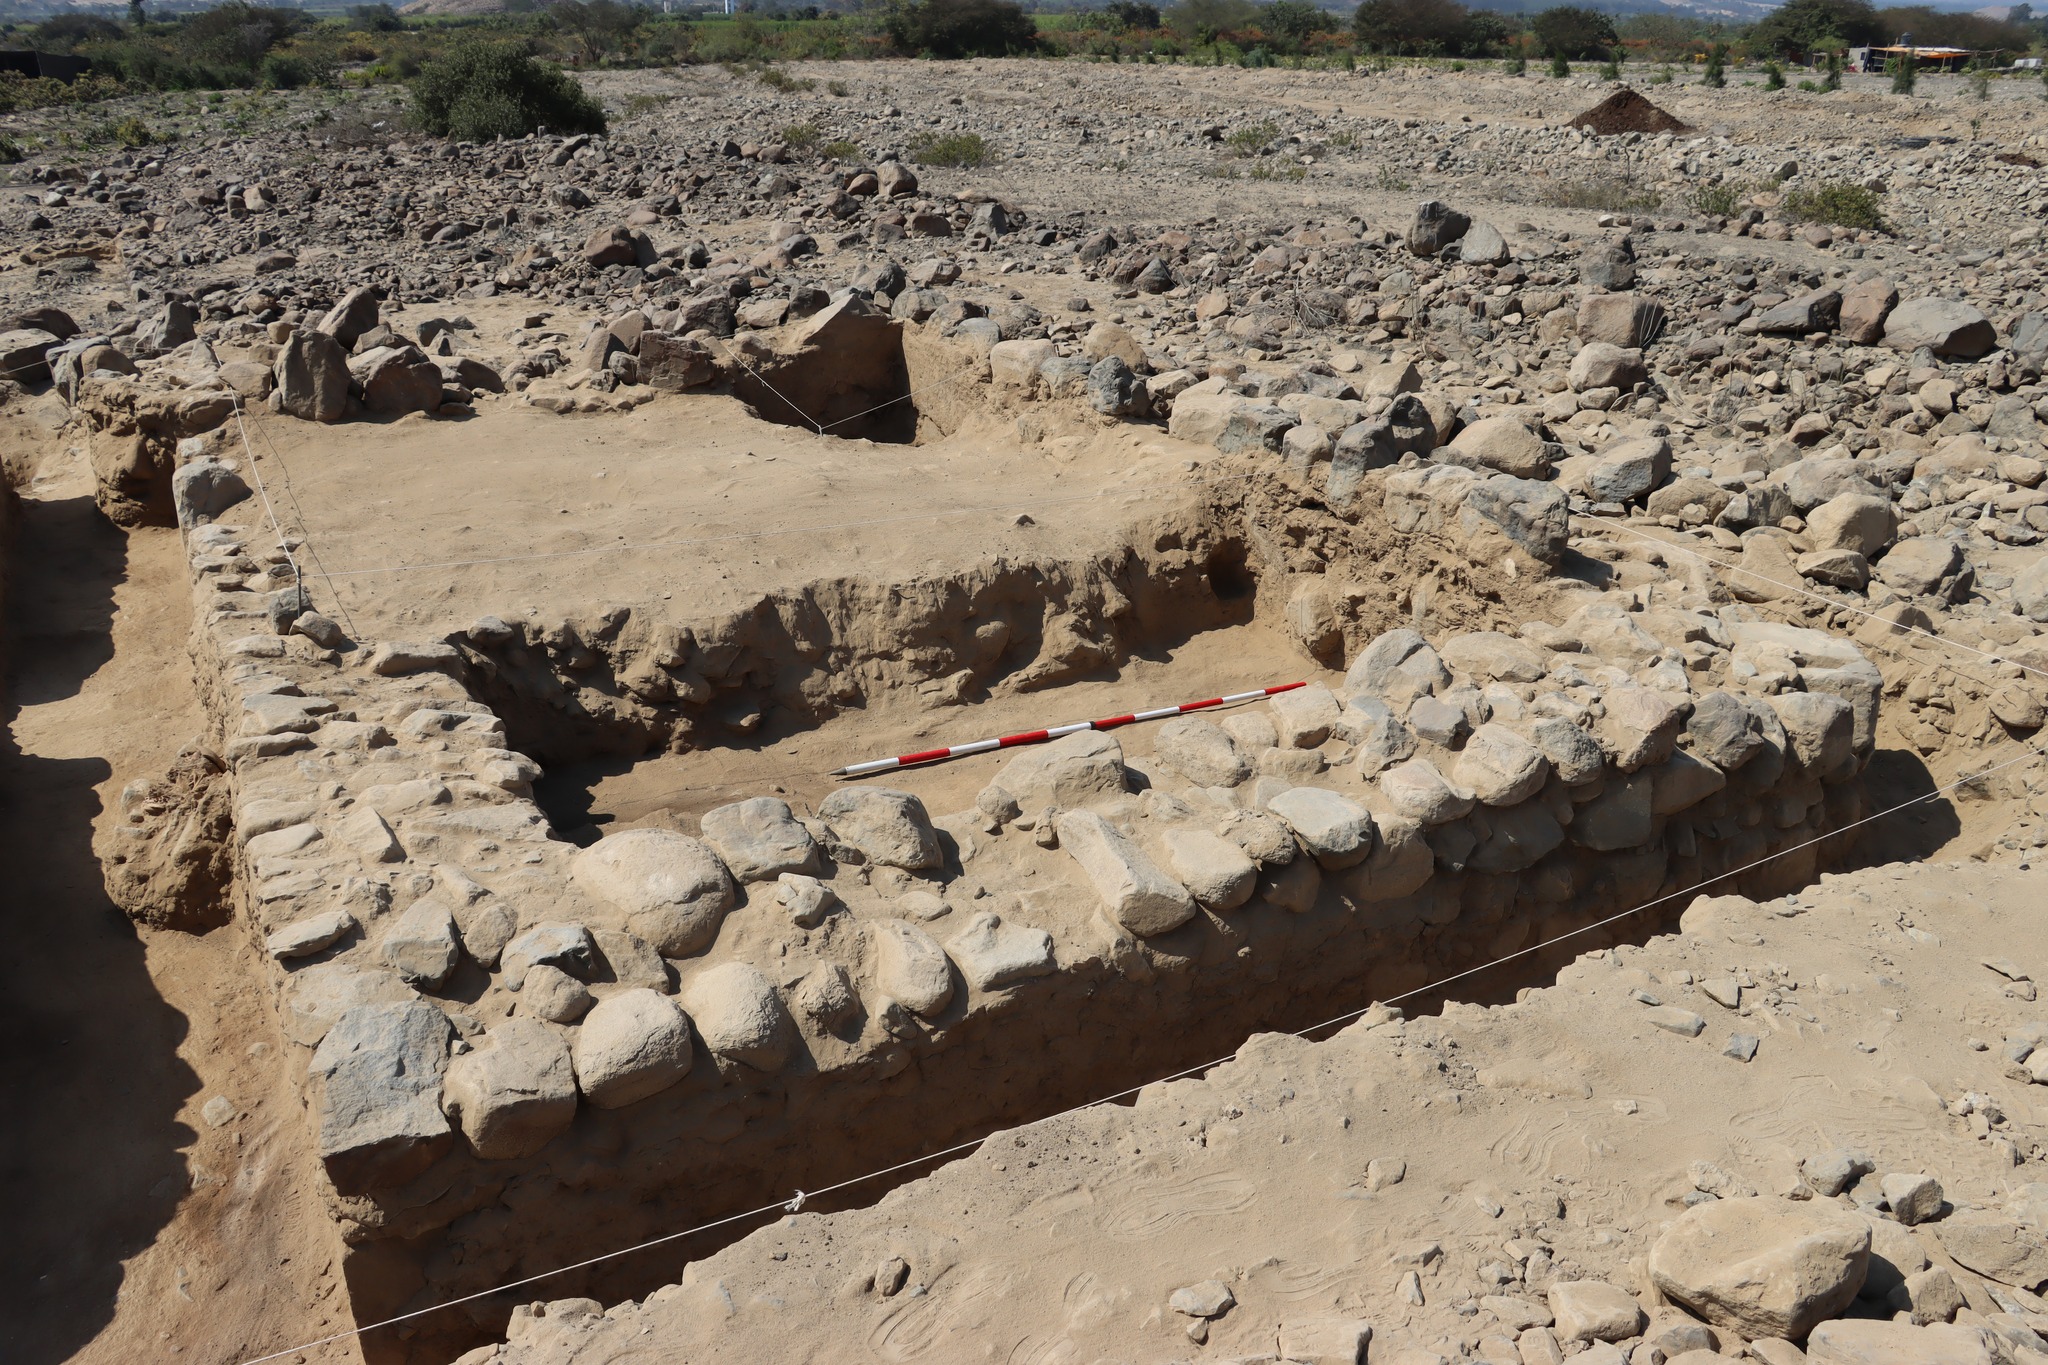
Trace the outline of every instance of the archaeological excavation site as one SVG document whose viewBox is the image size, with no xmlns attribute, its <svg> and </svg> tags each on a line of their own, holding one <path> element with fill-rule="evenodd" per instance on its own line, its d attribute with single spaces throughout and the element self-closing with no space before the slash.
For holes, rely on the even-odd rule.
<svg viewBox="0 0 2048 1365">
<path fill-rule="evenodd" d="M 0 782 L 10 918 L 7 1359 L 501 1365 L 613 1362 L 1315 1362 L 1319 1365 L 2048 1365 L 2048 873 L 2048 383 L 2048 138 L 2032 93 L 1779 92 L 1529 78 L 1415 63 L 1354 72 L 1016 60 L 817 63 L 780 86 L 709 65 L 582 74 L 610 130 L 468 142 L 298 118 L 111 154 L 59 147 L 0 172 L 5 716 Z M 1882 225 L 1817 222 L 1795 190 L 1881 185 Z M 1007 148 L 985 168 L 918 159 L 934 128 Z M 1638 187 L 1626 212 L 1560 189 L 1606 175 Z M 1214 173 L 1254 119 L 1253 158 L 1303 175 Z M 775 141 L 800 116 L 844 140 Z"/>
</svg>

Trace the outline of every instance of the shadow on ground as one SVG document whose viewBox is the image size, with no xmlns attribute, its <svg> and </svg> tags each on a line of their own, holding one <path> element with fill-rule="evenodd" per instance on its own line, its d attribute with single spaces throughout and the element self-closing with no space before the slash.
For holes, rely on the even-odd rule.
<svg viewBox="0 0 2048 1365">
<path fill-rule="evenodd" d="M 4 692 L 0 702 L 0 929 L 8 943 L 0 962 L 0 1204 L 7 1212 L 0 1247 L 0 1358 L 26 1365 L 63 1361 L 82 1350 L 111 1320 L 125 1260 L 150 1245 L 190 1186 L 181 1149 L 194 1135 L 176 1116 L 198 1082 L 176 1052 L 187 1025 L 154 990 L 136 932 L 105 896 L 91 838 L 110 764 L 102 757 L 52 758 L 22 751 L 23 716 L 35 707 L 66 701 L 112 654 L 113 593 L 125 570 L 125 539 L 98 515 L 90 498 L 22 503 L 10 574 Z M 68 752 L 95 747 L 84 735 L 66 734 Z"/>
</svg>

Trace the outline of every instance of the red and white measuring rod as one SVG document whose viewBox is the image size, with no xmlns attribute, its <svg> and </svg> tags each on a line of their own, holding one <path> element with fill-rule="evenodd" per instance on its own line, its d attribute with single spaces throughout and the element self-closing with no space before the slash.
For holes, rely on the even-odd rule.
<svg viewBox="0 0 2048 1365">
<path fill-rule="evenodd" d="M 1307 683 L 1298 681 L 1230 695 L 1090 721 L 1079 722 L 942 748 L 853 764 L 833 771 L 830 775 L 841 777 L 859 776 L 1001 749 L 1046 742 L 1074 733 L 1092 730 L 1103 731 L 1134 723 L 1162 719 L 1205 709 L 1264 698 L 1304 687 Z"/>
</svg>

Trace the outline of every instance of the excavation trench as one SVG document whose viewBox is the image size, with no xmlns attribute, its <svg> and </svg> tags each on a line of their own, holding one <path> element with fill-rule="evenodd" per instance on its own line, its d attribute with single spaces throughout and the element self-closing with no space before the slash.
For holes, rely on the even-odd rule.
<svg viewBox="0 0 2048 1365">
<path fill-rule="evenodd" d="M 479 1160 L 457 1138 L 394 1177 L 342 1190 L 354 1248 L 347 1268 L 359 1321 L 422 1307 L 869 1173 L 1229 1054 L 1252 1032 L 1301 1029 L 1402 994 L 1745 866 L 1717 889 L 1771 895 L 1806 883 L 1838 849 L 1809 842 L 1865 813 L 1858 763 L 1805 764 L 1782 749 L 1712 777 L 1669 745 L 1623 772 L 1611 759 L 1567 785 L 1558 771 L 1526 798 L 1426 824 L 1378 809 L 1377 849 L 1361 862 L 1307 851 L 1263 867 L 1249 901 L 1144 935 L 1121 925 L 1072 852 L 1043 846 L 1040 803 L 1100 811 L 1160 866 L 1174 867 L 1171 838 L 1298 785 L 1372 802 L 1353 731 L 1268 745 L 1231 789 L 1193 782 L 1160 747 L 1161 727 L 1131 726 L 1002 810 L 982 789 L 1027 785 L 1025 751 L 891 773 L 874 784 L 917 795 L 934 823 L 936 858 L 905 869 L 875 859 L 833 829 L 831 768 L 856 759 L 1302 678 L 1338 687 L 1335 665 L 1404 620 L 1425 583 L 1434 640 L 1529 619 L 1511 587 L 1474 579 L 1438 547 L 1345 522 L 1273 488 L 1191 501 L 1086 560 L 995 562 L 910 584 L 819 582 L 710 621 L 610 619 L 527 627 L 470 647 L 463 683 L 548 770 L 537 795 L 556 830 L 544 873 L 524 885 L 476 873 L 504 901 L 556 898 L 520 921 L 599 917 L 566 849 L 649 828 L 694 836 L 713 808 L 761 795 L 787 800 L 821 849 L 811 869 L 835 894 L 829 913 L 794 920 L 772 875 L 742 884 L 714 939 L 653 968 L 688 1003 L 694 980 L 723 962 L 751 963 L 772 981 L 792 1016 L 786 1057 L 754 1064 L 706 1049 L 673 1087 L 618 1109 L 581 1105 L 566 1132 L 517 1160 Z M 499 1329 L 514 1303 L 536 1295 L 614 1300 L 648 1293 L 751 1225 L 743 1222 L 436 1315 L 367 1345 L 374 1359 L 442 1360 Z M 1505 1000 L 1581 952 L 1669 927 L 1683 897 L 1456 983 L 1458 999 Z M 883 923 L 905 924 L 950 954 L 945 1000 L 905 1007 L 876 938 Z M 480 1020 L 526 1008 L 498 975 L 466 962 L 443 990 Z M 600 956 L 587 975 L 598 994 L 644 980 L 648 961 Z M 870 1201 L 927 1168 L 915 1164 L 805 1207 Z M 1325 584 L 1306 583 L 1297 547 L 1319 532 Z M 1302 603 L 1341 579 L 1350 583 L 1325 621 Z M 1221 719 L 1256 738 L 1269 703 Z M 1516 713 L 1515 687 L 1494 683 L 1494 715 Z M 1450 773 L 1460 755 L 1425 742 L 1417 751 Z"/>
</svg>

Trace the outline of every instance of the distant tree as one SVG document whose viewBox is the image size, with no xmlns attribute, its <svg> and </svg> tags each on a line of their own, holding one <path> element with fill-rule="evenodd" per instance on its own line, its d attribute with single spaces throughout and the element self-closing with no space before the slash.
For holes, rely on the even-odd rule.
<svg viewBox="0 0 2048 1365">
<path fill-rule="evenodd" d="M 1725 63 L 1727 48 L 1725 44 L 1715 43 L 1708 52 L 1702 75 L 1702 84 L 1710 88 L 1725 88 Z"/>
<path fill-rule="evenodd" d="M 1531 20 L 1531 29 L 1540 51 L 1553 58 L 1584 59 L 1604 57 L 1619 40 L 1611 20 L 1600 12 L 1574 6 L 1559 6 L 1542 11 Z"/>
<path fill-rule="evenodd" d="M 915 0 L 890 9 L 884 26 L 892 44 L 900 51 L 910 54 L 926 53 L 948 59 L 975 56 L 1003 56 L 1033 51 L 1038 43 L 1036 25 L 1020 6 L 1007 0 Z"/>
<path fill-rule="evenodd" d="M 1104 8 L 1103 14 L 1112 28 L 1118 31 L 1145 30 L 1157 30 L 1161 25 L 1160 12 L 1156 5 L 1128 0 L 1114 0 Z"/>
<path fill-rule="evenodd" d="M 45 50 L 65 52 L 76 50 L 80 45 L 92 42 L 117 40 L 124 36 L 121 26 L 101 15 L 74 13 L 55 16 L 34 27 L 34 44 Z"/>
<path fill-rule="evenodd" d="M 527 136 L 542 128 L 558 133 L 603 132 L 608 124 L 603 109 L 570 75 L 537 61 L 518 45 L 470 39 L 458 43 L 443 58 L 427 63 L 411 83 L 413 122 L 430 135 L 468 141 Z"/>
<path fill-rule="evenodd" d="M 1790 0 L 1763 18 L 1750 30 L 1751 49 L 1804 61 L 1811 52 L 1851 46 L 1865 46 L 1881 41 L 1885 36 L 1876 10 L 1864 0 Z"/>
<path fill-rule="evenodd" d="M 139 30 L 147 24 L 147 14 L 144 0 L 128 0 L 128 13 L 130 26 Z"/>
<path fill-rule="evenodd" d="M 1887 61 L 1887 69 L 1891 76 L 1891 89 L 1893 93 L 1912 94 L 1916 84 L 1916 61 L 1911 51 L 1891 57 Z"/>
<path fill-rule="evenodd" d="M 1290 45 L 1298 46 L 1315 33 L 1332 30 L 1336 25 L 1332 16 L 1307 0 L 1274 0 L 1259 11 L 1257 24 L 1270 34 L 1286 39 Z"/>
<path fill-rule="evenodd" d="M 1173 30 L 1201 44 L 1214 42 L 1218 35 L 1246 27 L 1252 23 L 1257 13 L 1256 7 L 1247 0 L 1182 0 L 1165 13 L 1165 20 Z"/>
<path fill-rule="evenodd" d="M 1382 53 L 1421 55 L 1461 55 L 1468 51 L 1474 37 L 1469 10 L 1455 0 L 1365 0 L 1354 14 L 1354 31 L 1361 45 Z"/>
<path fill-rule="evenodd" d="M 379 32 L 395 32 L 404 29 L 403 21 L 392 6 L 387 3 L 354 5 L 349 12 L 351 21 L 362 29 Z"/>
<path fill-rule="evenodd" d="M 1920 6 L 1879 10 L 1876 17 L 1883 40 L 1890 41 L 1902 33 L 1911 33 L 1918 46 L 1952 46 L 1981 50 L 2025 51 L 2034 40 L 2032 31 L 2026 27 L 1972 13 L 1950 13 Z"/>
</svg>

